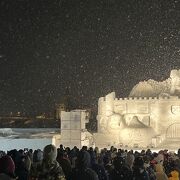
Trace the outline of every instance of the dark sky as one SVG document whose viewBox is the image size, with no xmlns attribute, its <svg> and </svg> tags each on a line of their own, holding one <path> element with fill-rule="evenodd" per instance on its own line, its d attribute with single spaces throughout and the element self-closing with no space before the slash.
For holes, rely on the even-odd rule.
<svg viewBox="0 0 180 180">
<path fill-rule="evenodd" d="M 9 0 L 0 0 L 0 114 L 21 111 L 28 113 L 50 111 L 54 108 L 55 103 L 58 103 L 64 95 L 68 86 L 72 99 L 76 105 L 87 105 L 91 107 L 97 106 L 98 97 L 103 96 L 114 90 L 119 98 L 127 96 L 134 85 L 140 81 L 147 80 L 151 78 L 160 81 L 166 79 L 169 75 L 171 69 L 180 69 L 180 0 L 174 0 L 96 0 Z"/>
</svg>

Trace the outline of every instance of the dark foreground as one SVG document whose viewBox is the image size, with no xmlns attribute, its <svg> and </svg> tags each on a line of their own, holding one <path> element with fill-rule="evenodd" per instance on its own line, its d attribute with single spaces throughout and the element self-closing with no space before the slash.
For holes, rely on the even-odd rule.
<svg viewBox="0 0 180 180">
<path fill-rule="evenodd" d="M 0 179 L 12 179 L 27 180 L 31 179 L 42 180 L 89 180 L 87 179 L 96 180 L 160 180 L 158 179 L 167 180 L 179 180 L 180 172 L 180 149 L 176 153 L 165 150 L 161 150 L 158 152 L 153 152 L 149 149 L 140 152 L 131 150 L 117 149 L 112 146 L 109 150 L 106 148 L 99 150 L 97 146 L 94 150 L 92 147 L 88 148 L 85 146 L 79 149 L 76 146 L 72 149 L 60 145 L 58 149 L 52 145 L 47 145 L 43 150 L 37 149 L 38 150 L 27 149 L 13 150 L 6 152 L 0 151 Z"/>
</svg>

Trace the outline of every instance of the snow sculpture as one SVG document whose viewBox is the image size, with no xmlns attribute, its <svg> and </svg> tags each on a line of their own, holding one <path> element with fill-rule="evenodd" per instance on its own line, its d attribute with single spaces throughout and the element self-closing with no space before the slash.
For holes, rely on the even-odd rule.
<svg viewBox="0 0 180 180">
<path fill-rule="evenodd" d="M 151 140 L 156 134 L 156 133 L 152 127 L 147 126 L 140 121 L 137 116 L 133 116 L 133 117 L 130 122 L 129 125 L 122 129 L 121 128 L 120 134 L 120 138 L 123 143 L 131 147 L 135 146 L 133 145 L 138 145 L 142 146 L 144 145 L 148 145 L 147 141 L 148 142 L 151 142 Z"/>
<path fill-rule="evenodd" d="M 171 94 L 175 94 L 180 95 L 180 70 L 172 70 L 171 73 L 170 78 L 171 76 L 171 81 L 172 83 L 170 92 Z"/>
<path fill-rule="evenodd" d="M 65 147 L 66 146 L 73 148 L 74 146 L 78 146 L 76 147 L 80 148 L 85 145 L 88 146 L 92 145 L 92 136 L 87 130 L 85 127 L 85 124 L 89 122 L 87 111 L 85 110 L 75 110 L 68 112 L 62 111 L 61 114 L 61 145 L 62 143 Z"/>
<path fill-rule="evenodd" d="M 156 97 L 163 93 L 170 94 L 170 90 L 172 81 L 171 78 L 168 78 L 167 80 L 160 82 L 155 81 L 151 79 L 147 81 L 140 82 L 136 85 L 133 88 L 129 95 L 129 97 Z"/>
<path fill-rule="evenodd" d="M 114 92 L 109 94 L 104 97 L 99 98 L 98 105 L 98 113 L 97 117 L 98 125 L 98 133 L 93 136 L 95 140 L 97 145 L 101 146 L 113 145 L 117 145 L 122 144 L 129 147 L 137 146 L 140 147 L 157 147 L 161 145 L 169 139 L 175 139 L 180 137 L 180 74 L 180 70 L 172 70 L 169 78 L 163 82 L 159 82 L 152 80 L 141 82 L 134 87 L 130 93 L 130 97 L 117 99 Z"/>
</svg>

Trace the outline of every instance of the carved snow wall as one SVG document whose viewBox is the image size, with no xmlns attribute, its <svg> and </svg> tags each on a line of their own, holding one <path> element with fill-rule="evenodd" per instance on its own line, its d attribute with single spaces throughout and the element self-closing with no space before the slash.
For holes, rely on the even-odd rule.
<svg viewBox="0 0 180 180">
<path fill-rule="evenodd" d="M 151 98 L 123 98 L 117 99 L 115 96 L 115 91 L 103 97 L 99 98 L 98 105 L 98 113 L 97 117 L 98 125 L 98 133 L 106 135 L 107 139 L 111 134 L 116 140 L 117 144 L 121 143 L 128 146 L 134 146 L 135 144 L 139 144 L 139 146 L 146 147 L 152 144 L 152 140 L 154 143 L 154 139 L 161 137 L 162 139 L 167 138 L 179 137 L 180 135 L 178 131 L 180 132 L 180 98 L 177 96 L 162 97 L 158 98 L 157 97 Z"/>
</svg>

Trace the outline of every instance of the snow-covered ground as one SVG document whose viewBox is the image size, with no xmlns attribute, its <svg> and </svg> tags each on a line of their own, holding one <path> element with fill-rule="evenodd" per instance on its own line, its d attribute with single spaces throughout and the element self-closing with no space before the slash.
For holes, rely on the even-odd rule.
<svg viewBox="0 0 180 180">
<path fill-rule="evenodd" d="M 0 150 L 7 151 L 7 150 L 16 149 L 32 148 L 33 149 L 42 149 L 48 144 L 54 144 L 59 147 L 60 141 L 60 129 L 50 128 L 29 128 L 25 129 L 17 128 L 12 129 L 10 128 L 3 128 L 5 129 L 0 129 Z M 153 151 L 158 151 L 162 149 L 167 149 L 170 151 L 177 151 L 180 147 L 180 139 L 178 138 L 170 138 L 172 139 L 167 139 L 161 144 L 156 148 L 149 148 Z M 107 143 L 103 144 L 102 144 L 98 147 L 103 148 L 105 147 L 110 148 L 110 145 L 106 144 Z M 99 140 L 103 137 L 100 137 L 94 134 L 94 138 L 97 138 L 97 141 L 101 141 Z M 120 147 L 119 145 L 115 144 L 113 145 L 118 147 L 116 148 L 122 148 L 129 149 L 127 148 L 129 147 Z M 128 148 L 132 149 L 140 151 L 143 150 L 138 148 Z M 57 141 L 57 142 L 54 141 L 58 140 Z"/>
<path fill-rule="evenodd" d="M 43 149 L 46 145 L 51 144 L 56 144 L 55 139 L 56 136 L 60 135 L 60 129 L 41 128 L 38 129 L 34 128 L 30 129 L 32 128 L 23 129 L 19 128 L 10 129 L 12 128 L 2 128 L 4 129 L 0 129 L 0 150 L 7 151 L 13 149 L 22 149 L 27 148 L 38 149 Z"/>
<path fill-rule="evenodd" d="M 53 134 L 60 133 L 60 129 L 58 128 L 0 128 L 0 138 L 9 137 L 13 136 L 16 137 L 20 138 L 27 137 L 31 138 L 37 136 L 52 136 Z"/>
</svg>

